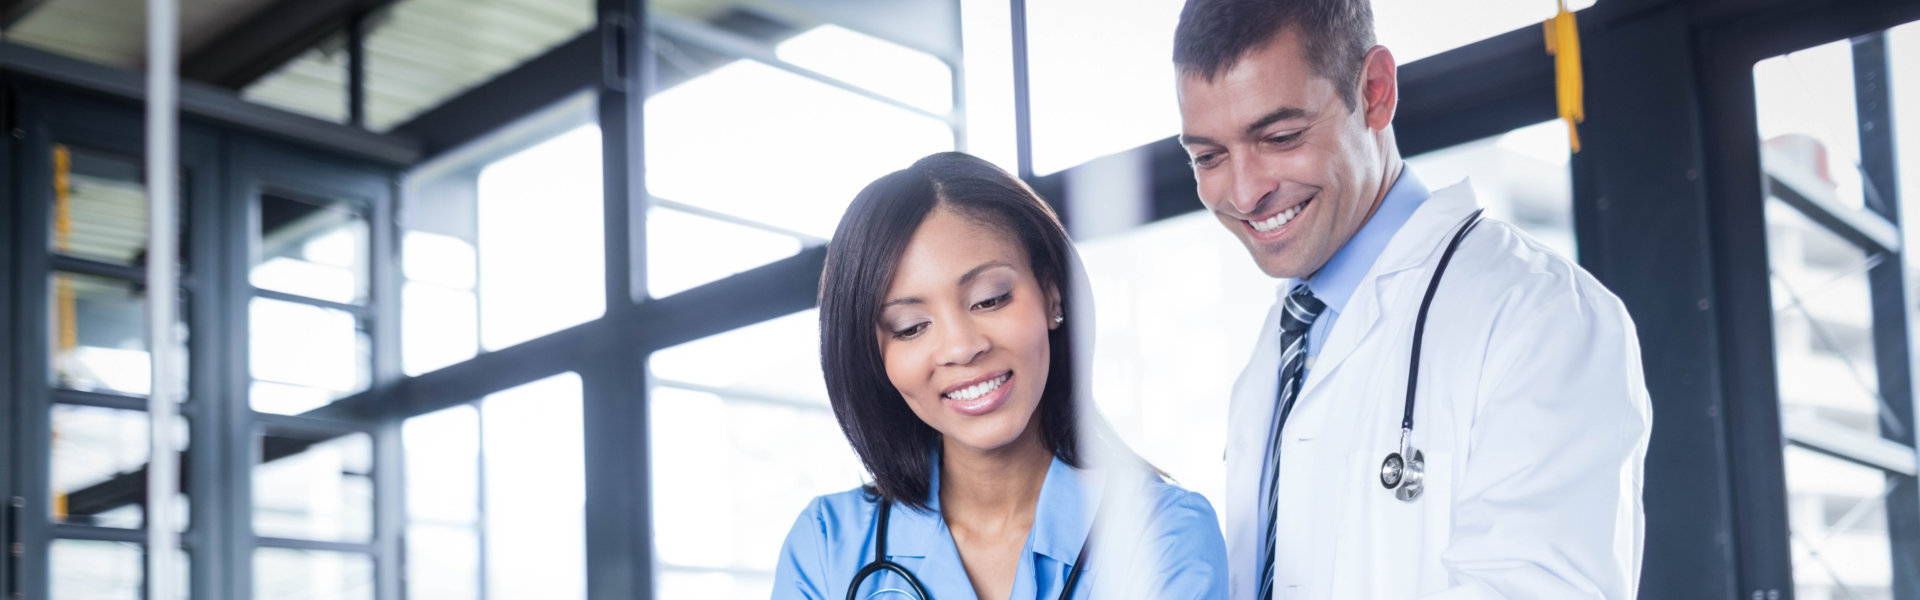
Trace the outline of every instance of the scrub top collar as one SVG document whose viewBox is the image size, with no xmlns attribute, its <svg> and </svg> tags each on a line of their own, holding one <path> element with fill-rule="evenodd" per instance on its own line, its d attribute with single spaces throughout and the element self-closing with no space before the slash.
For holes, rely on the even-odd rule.
<svg viewBox="0 0 1920 600">
<path fill-rule="evenodd" d="M 1317 271 L 1305 281 L 1312 293 L 1335 314 L 1342 313 L 1352 296 L 1394 236 L 1432 193 L 1404 162 L 1402 170 L 1374 213 L 1344 246 L 1340 249 Z"/>
<path fill-rule="evenodd" d="M 1055 456 L 1051 462 L 1038 499 L 1033 528 L 1029 534 L 1026 547 L 1030 552 L 1044 555 L 1062 564 L 1071 565 L 1077 558 L 1091 528 L 1103 483 L 1093 472 L 1074 469 Z M 939 452 L 934 452 L 929 504 L 933 511 L 920 511 L 897 504 L 892 514 L 888 552 L 891 557 L 928 557 L 940 543 L 956 548 L 939 509 Z"/>
</svg>

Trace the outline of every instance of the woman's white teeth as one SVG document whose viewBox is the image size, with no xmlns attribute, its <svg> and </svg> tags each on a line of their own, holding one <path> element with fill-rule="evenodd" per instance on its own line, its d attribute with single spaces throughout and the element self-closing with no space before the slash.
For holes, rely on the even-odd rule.
<svg viewBox="0 0 1920 600">
<path fill-rule="evenodd" d="M 972 400 L 998 389 L 1007 379 L 1009 375 L 1002 375 L 993 379 L 946 394 L 947 398 L 958 400 Z"/>
<path fill-rule="evenodd" d="M 1261 221 L 1249 221 L 1253 228 L 1260 232 L 1268 232 L 1278 228 L 1289 222 L 1302 211 L 1309 202 L 1303 202 L 1268 219 Z"/>
</svg>

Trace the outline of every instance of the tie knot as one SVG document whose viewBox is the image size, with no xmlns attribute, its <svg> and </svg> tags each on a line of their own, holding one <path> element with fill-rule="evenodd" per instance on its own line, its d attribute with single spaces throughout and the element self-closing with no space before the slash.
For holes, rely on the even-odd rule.
<svg viewBox="0 0 1920 600">
<path fill-rule="evenodd" d="M 1303 333 L 1325 309 L 1325 304 L 1314 296 L 1305 284 L 1295 286 L 1287 298 L 1281 321 L 1282 331 L 1291 334 Z"/>
</svg>

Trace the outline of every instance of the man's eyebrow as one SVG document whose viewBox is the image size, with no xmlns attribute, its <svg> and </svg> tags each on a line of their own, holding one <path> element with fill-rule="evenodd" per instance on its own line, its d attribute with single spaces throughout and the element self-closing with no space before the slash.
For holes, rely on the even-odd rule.
<svg viewBox="0 0 1920 600">
<path fill-rule="evenodd" d="M 1307 111 L 1297 107 L 1281 107 L 1256 120 L 1246 127 L 1246 131 L 1249 135 L 1256 134 L 1262 129 L 1277 122 L 1307 117 Z"/>
<path fill-rule="evenodd" d="M 1183 146 L 1190 146 L 1196 144 L 1221 145 L 1217 142 L 1209 138 L 1182 133 L 1178 137 L 1178 142 Z"/>
</svg>

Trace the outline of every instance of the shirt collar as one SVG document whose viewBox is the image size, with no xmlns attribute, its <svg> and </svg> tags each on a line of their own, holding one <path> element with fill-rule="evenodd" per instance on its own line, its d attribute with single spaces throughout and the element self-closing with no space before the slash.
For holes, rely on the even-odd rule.
<svg viewBox="0 0 1920 600">
<path fill-rule="evenodd" d="M 1076 559 L 1091 528 L 1102 482 L 1091 480 L 1093 472 L 1076 469 L 1055 457 L 1051 462 L 1040 493 L 1028 545 L 1031 551 L 1068 565 Z M 939 505 L 939 452 L 933 452 L 929 504 L 931 511 L 921 511 L 897 505 L 892 515 L 888 553 L 892 556 L 927 557 L 937 543 L 952 545 Z"/>
<path fill-rule="evenodd" d="M 1341 313 L 1362 281 L 1382 254 L 1393 237 L 1431 195 L 1430 191 L 1408 166 L 1404 167 L 1374 213 L 1342 248 L 1337 251 L 1321 268 L 1305 281 L 1314 296 L 1335 313 Z"/>
</svg>

